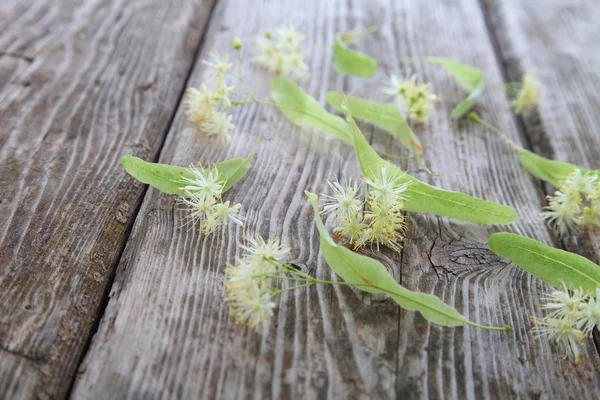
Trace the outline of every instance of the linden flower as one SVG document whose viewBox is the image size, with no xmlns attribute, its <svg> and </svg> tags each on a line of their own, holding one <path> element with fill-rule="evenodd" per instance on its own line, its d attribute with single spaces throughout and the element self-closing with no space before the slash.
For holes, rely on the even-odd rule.
<svg viewBox="0 0 600 400">
<path fill-rule="evenodd" d="M 301 47 L 301 43 L 305 40 L 306 36 L 295 28 L 295 26 L 291 26 L 275 28 L 274 38 L 281 49 L 287 49 L 291 51 L 295 51 Z"/>
<path fill-rule="evenodd" d="M 308 75 L 308 67 L 305 62 L 302 52 L 301 45 L 305 38 L 305 35 L 299 32 L 294 26 L 289 27 L 281 27 L 276 29 L 273 35 L 268 33 L 257 39 L 257 45 L 259 52 L 259 56 L 255 58 L 255 62 L 273 73 L 296 79 L 302 79 Z"/>
<path fill-rule="evenodd" d="M 238 215 L 243 205 L 237 204 L 230 207 L 230 202 L 228 201 L 224 203 L 218 203 L 211 206 L 209 210 L 205 212 L 206 216 L 201 225 L 201 230 L 206 234 L 212 233 L 222 226 L 226 225 L 228 222 L 232 222 L 242 227 L 245 220 L 245 217 Z"/>
<path fill-rule="evenodd" d="M 323 213 L 334 213 L 338 218 L 338 224 L 332 231 L 357 249 L 364 248 L 368 243 L 379 249 L 380 244 L 399 252 L 407 230 L 406 219 L 402 213 L 402 207 L 407 199 L 406 192 L 411 182 L 402 182 L 404 174 L 397 170 L 384 166 L 377 171 L 372 178 L 366 178 L 367 189 L 364 200 L 359 198 L 360 187 L 356 181 L 348 180 L 342 184 L 338 182 L 332 183 L 328 181 L 328 186 L 332 194 L 322 195 L 324 200 Z M 362 206 L 366 206 L 364 212 Z"/>
<path fill-rule="evenodd" d="M 239 214 L 242 207 L 241 204 L 231 206 L 229 201 L 222 203 L 221 198 L 224 186 L 224 182 L 216 168 L 208 169 L 197 168 L 193 166 L 190 169 L 192 176 L 188 177 L 185 176 L 181 178 L 180 182 L 184 184 L 179 202 L 184 205 L 189 213 L 186 217 L 191 224 L 199 224 L 199 230 L 205 234 L 208 235 L 216 231 L 230 222 L 242 226 L 244 222 L 245 218 Z"/>
<path fill-rule="evenodd" d="M 232 72 L 233 64 L 229 60 L 229 55 L 222 56 L 219 54 L 214 52 L 209 54 L 213 58 L 212 62 L 204 60 L 201 62 L 210 67 L 207 73 L 209 77 L 213 79 L 218 80 L 224 79 L 226 75 Z"/>
<path fill-rule="evenodd" d="M 328 186 L 332 193 L 332 195 L 322 195 L 324 205 L 323 210 L 323 214 L 336 213 L 343 217 L 350 218 L 361 211 L 363 203 L 358 197 L 360 190 L 360 186 L 356 181 L 352 182 L 351 179 L 347 179 L 344 183 L 336 182 L 332 182 L 326 180 Z"/>
<path fill-rule="evenodd" d="M 223 111 L 218 110 L 220 104 L 226 105 L 231 104 L 224 92 L 230 89 L 221 88 L 215 92 L 211 91 L 203 85 L 200 90 L 195 88 L 189 88 L 183 102 L 188 121 L 196 125 L 199 130 L 209 136 L 217 136 L 221 141 L 226 143 L 231 140 L 231 132 L 235 125 L 231 123 L 232 116 Z"/>
<path fill-rule="evenodd" d="M 197 168 L 192 165 L 190 169 L 193 176 L 192 178 L 182 177 L 182 181 L 187 185 L 182 188 L 189 196 L 199 197 L 197 198 L 202 201 L 207 201 L 208 199 L 219 198 L 223 192 L 224 182 L 220 177 L 219 172 L 216 168 L 208 169 Z"/>
<path fill-rule="evenodd" d="M 396 102 L 403 105 L 407 118 L 417 123 L 427 124 L 429 121 L 429 117 L 434 108 L 434 104 L 438 97 L 432 93 L 430 83 L 421 84 L 417 83 L 417 75 L 415 74 L 405 79 L 402 79 L 392 74 L 388 79 L 387 86 L 382 90 L 387 94 L 395 97 Z"/>
<path fill-rule="evenodd" d="M 231 132 L 235 126 L 231 121 L 232 119 L 232 115 L 229 115 L 224 112 L 216 112 L 211 116 L 213 117 L 202 124 L 202 131 L 208 136 L 215 136 L 219 137 L 222 142 L 227 143 L 231 141 Z"/>
<path fill-rule="evenodd" d="M 407 198 L 404 193 L 410 185 L 410 181 L 402 183 L 401 181 L 405 174 L 396 169 L 391 169 L 391 170 L 384 166 L 377 171 L 373 179 L 366 178 L 365 182 L 369 185 L 371 197 L 381 203 L 384 208 L 386 206 L 391 207 L 404 203 Z"/>
<path fill-rule="evenodd" d="M 549 296 L 543 299 L 546 303 L 542 307 L 550 312 L 544 319 L 535 321 L 535 330 L 539 333 L 539 337 L 546 337 L 560 343 L 566 351 L 568 357 L 578 361 L 579 351 L 578 345 L 585 337 L 590 336 L 594 329 L 600 322 L 600 288 L 596 289 L 595 296 L 585 293 L 582 289 L 568 290 L 564 284 L 562 289 L 553 291 Z"/>
<path fill-rule="evenodd" d="M 548 197 L 549 204 L 541 212 L 541 217 L 562 237 L 577 229 L 600 226 L 600 183 L 597 172 L 584 173 L 578 168 L 564 180 L 560 188 L 554 195 Z"/>
<path fill-rule="evenodd" d="M 354 244 L 356 248 L 361 246 L 357 244 L 361 243 L 364 245 L 361 240 L 365 239 L 365 244 L 367 238 L 363 233 L 370 227 L 364 221 L 363 213 L 357 213 L 354 215 L 352 215 L 348 218 L 340 218 L 339 222 L 337 227 L 333 229 L 333 232 L 340 235 L 344 238 L 350 243 Z"/>
<path fill-rule="evenodd" d="M 539 86 L 534 74 L 529 73 L 524 75 L 523 80 L 521 83 L 519 92 L 513 102 L 513 107 L 516 114 L 527 115 L 531 113 L 538 106 L 540 99 Z"/>
<path fill-rule="evenodd" d="M 280 245 L 279 239 L 273 239 L 266 241 L 259 236 L 255 236 L 248 239 L 248 246 L 240 246 L 249 253 L 237 260 L 236 265 L 225 270 L 227 275 L 225 286 L 227 292 L 226 297 L 230 305 L 230 313 L 236 322 L 245 325 L 255 330 L 261 329 L 266 330 L 272 317 L 275 304 L 272 299 L 277 293 L 271 285 L 273 275 L 280 273 L 277 263 L 288 253 L 289 249 Z"/>
<path fill-rule="evenodd" d="M 600 323 L 600 289 L 596 289 L 596 296 L 589 299 L 587 303 L 583 304 L 580 308 L 580 318 L 578 322 L 578 327 L 587 335 L 591 335 L 595 326 L 598 326 Z"/>
<path fill-rule="evenodd" d="M 273 310 L 276 305 L 271 300 L 272 296 L 267 289 L 254 286 L 243 292 L 236 292 L 234 296 L 230 297 L 231 303 L 231 309 L 230 314 L 234 319 L 236 323 L 246 325 L 251 329 L 258 330 L 259 325 L 266 330 L 273 315 Z"/>
<path fill-rule="evenodd" d="M 215 136 L 223 142 L 228 143 L 231 139 L 231 131 L 236 127 L 231 121 L 233 116 L 226 112 L 233 106 L 229 96 L 235 92 L 235 86 L 227 84 L 226 77 L 232 73 L 233 65 L 229 60 L 228 56 L 222 56 L 216 53 L 211 53 L 212 61 L 202 61 L 208 68 L 205 74 L 205 83 L 201 85 L 200 89 L 194 88 L 189 88 L 186 93 L 183 103 L 186 115 L 189 122 L 194 124 L 199 130 L 208 136 Z"/>
<path fill-rule="evenodd" d="M 575 318 L 579 316 L 580 309 L 585 300 L 588 298 L 581 289 L 574 290 L 571 294 L 566 287 L 564 285 L 562 290 L 557 290 L 550 293 L 548 297 L 544 299 L 546 302 L 542 307 L 550 311 L 549 317 L 561 318 L 570 317 Z"/>
<path fill-rule="evenodd" d="M 566 352 L 567 358 L 573 359 L 576 364 L 579 362 L 579 344 L 585 337 L 582 331 L 574 327 L 574 321 L 570 318 L 546 318 L 548 319 L 535 321 L 535 330 L 537 334 L 536 338 L 546 338 L 559 344 L 564 350 Z"/>
<path fill-rule="evenodd" d="M 256 236 L 247 238 L 248 243 L 246 246 L 242 245 L 241 247 L 250 253 L 250 257 L 261 260 L 281 260 L 290 250 L 288 247 L 280 245 L 280 240 L 277 238 L 266 241 L 261 236 Z"/>
</svg>

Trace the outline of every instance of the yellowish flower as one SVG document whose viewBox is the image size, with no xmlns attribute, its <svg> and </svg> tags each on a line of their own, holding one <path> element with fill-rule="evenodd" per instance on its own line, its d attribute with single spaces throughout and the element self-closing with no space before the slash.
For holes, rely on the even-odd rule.
<svg viewBox="0 0 600 400">
<path fill-rule="evenodd" d="M 282 75 L 294 79 L 302 79 L 308 76 L 308 67 L 305 62 L 301 47 L 302 43 L 305 39 L 305 35 L 299 32 L 294 26 L 277 28 L 274 34 L 267 33 L 257 39 L 257 45 L 259 52 L 259 56 L 254 60 L 260 65 L 268 70 L 272 73 Z"/>
<path fill-rule="evenodd" d="M 403 106 L 406 114 L 407 118 L 417 123 L 428 124 L 430 115 L 434 108 L 434 105 L 438 98 L 433 94 L 429 83 L 421 84 L 418 83 L 416 73 L 412 76 L 402 79 L 394 75 L 390 76 L 386 85 L 382 91 L 387 94 L 395 97 L 396 102 Z"/>
<path fill-rule="evenodd" d="M 240 246 L 249 253 L 237 260 L 236 265 L 226 269 L 227 278 L 225 284 L 227 292 L 226 297 L 230 306 L 230 313 L 236 322 L 245 325 L 255 330 L 266 330 L 272 317 L 275 304 L 272 300 L 277 293 L 271 285 L 272 281 L 272 276 L 280 272 L 277 264 L 290 250 L 286 247 L 280 245 L 279 239 L 273 239 L 266 241 L 259 236 L 255 236 L 248 239 L 248 245 Z"/>
<path fill-rule="evenodd" d="M 225 143 L 231 142 L 231 133 L 235 126 L 231 121 L 233 116 L 226 112 L 231 108 L 232 103 L 229 97 L 235 90 L 235 86 L 227 84 L 227 76 L 231 74 L 233 66 L 227 55 L 223 56 L 216 53 L 211 53 L 212 60 L 202 62 L 208 66 L 205 76 L 205 83 L 201 85 L 200 89 L 194 88 L 189 88 L 186 93 L 183 103 L 185 111 L 188 121 L 196 125 L 199 130 L 208 136 L 215 136 Z"/>
<path fill-rule="evenodd" d="M 554 341 L 562 347 L 566 354 L 567 358 L 572 359 L 576 365 L 580 358 L 580 351 L 579 347 L 581 342 L 585 337 L 582 331 L 574 327 L 575 323 L 574 319 L 568 318 L 548 318 L 541 320 L 536 320 L 535 323 L 536 338 L 546 338 L 551 341 Z"/>
<path fill-rule="evenodd" d="M 523 80 L 520 85 L 520 89 L 513 102 L 513 108 L 516 114 L 523 115 L 527 115 L 534 111 L 539 104 L 540 98 L 539 85 L 536 78 L 533 74 L 529 73 L 524 75 Z"/>
<path fill-rule="evenodd" d="M 378 248 L 382 245 L 399 252 L 407 230 L 406 219 L 402 213 L 403 204 L 407 199 L 406 191 L 411 181 L 403 182 L 403 174 L 396 170 L 383 166 L 370 178 L 365 179 L 367 188 L 364 200 L 359 198 L 360 187 L 356 181 L 348 180 L 344 184 L 327 182 L 332 194 L 321 196 L 325 199 L 322 213 L 335 213 L 338 218 L 338 224 L 332 231 L 338 235 L 358 249 L 362 248 L 369 244 Z"/>
<path fill-rule="evenodd" d="M 564 180 L 559 190 L 552 196 L 548 197 L 549 204 L 541 212 L 541 217 L 562 237 L 578 229 L 582 229 L 600 226 L 600 182 L 598 176 L 598 172 L 593 171 L 588 173 L 584 173 L 578 168 Z"/>
</svg>

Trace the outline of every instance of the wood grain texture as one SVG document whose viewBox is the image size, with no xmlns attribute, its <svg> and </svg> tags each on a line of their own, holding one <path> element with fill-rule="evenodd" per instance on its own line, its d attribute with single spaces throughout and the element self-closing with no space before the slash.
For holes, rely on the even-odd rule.
<svg viewBox="0 0 600 400">
<path fill-rule="evenodd" d="M 542 96 L 538 113 L 522 119 L 523 132 L 527 138 L 527 145 L 539 154 L 549 158 L 571 162 L 589 169 L 600 169 L 599 145 L 600 141 L 600 96 L 597 91 L 600 84 L 600 27 L 597 22 L 600 14 L 597 2 L 591 1 L 572 2 L 561 0 L 543 1 L 539 0 L 524 2 L 512 0 L 506 1 L 482 0 L 490 26 L 497 43 L 497 52 L 505 66 L 506 74 L 510 81 L 520 81 L 524 72 L 534 72 L 540 82 Z M 578 234 L 562 243 L 565 248 L 583 255 L 600 263 L 600 231 Z M 551 195 L 555 188 L 545 187 L 546 191 Z"/>
<path fill-rule="evenodd" d="M 475 124 L 447 120 L 451 109 L 467 95 L 438 67 L 416 63 L 413 67 L 441 98 L 430 126 L 419 130 L 431 167 L 443 175 L 439 178 L 428 177 L 413 163 L 406 165 L 421 178 L 434 184 L 514 206 L 522 217 L 512 227 L 483 227 L 413 213 L 410 235 L 401 256 L 385 251 L 377 255 L 397 279 L 408 288 L 436 294 L 477 323 L 514 326 L 512 334 L 469 329 L 432 326 L 416 313 L 402 311 L 394 302 L 347 288 L 321 286 L 282 295 L 270 330 L 261 336 L 233 324 L 223 299 L 224 268 L 239 256 L 243 230 L 230 227 L 223 236 L 201 237 L 196 230 L 179 229 L 186 214 L 177 208 L 173 198 L 149 189 L 116 274 L 108 306 L 75 383 L 73 398 L 117 397 L 122 398 L 550 398 L 594 399 L 600 394 L 596 372 L 600 366 L 592 344 L 587 342 L 581 364 L 576 367 L 562 359 L 559 348 L 532 338 L 530 316 L 538 311 L 545 285 L 491 253 L 485 242 L 493 231 L 510 229 L 549 243 L 549 233 L 536 216 L 541 203 L 541 191 L 521 169 L 515 154 Z M 220 1 L 210 25 L 202 56 L 213 50 L 226 51 L 234 34 L 242 38 L 251 50 L 250 37 L 285 22 L 294 22 L 308 34 L 311 80 L 303 84 L 309 93 L 322 101 L 327 90 L 344 90 L 351 94 L 382 100 L 378 87 L 381 77 L 366 81 L 334 75 L 329 47 L 336 32 L 379 25 L 380 36 L 364 38 L 357 46 L 380 61 L 382 72 L 398 71 L 398 57 L 447 56 L 484 68 L 492 80 L 503 80 L 478 1 L 290 1 Z M 182 111 L 178 112 L 161 156 L 161 162 L 183 165 L 199 161 L 205 163 L 245 155 L 259 134 L 265 135 L 249 174 L 224 199 L 244 204 L 248 231 L 279 237 L 293 248 L 289 261 L 320 278 L 332 277 L 320 254 L 313 216 L 302 190 L 322 191 L 324 178 L 359 174 L 358 164 L 349 147 L 288 123 L 276 110 L 254 105 L 240 108 L 235 115 L 237 127 L 232 144 L 224 147 L 196 133 L 185 121 Z M 489 91 L 478 101 L 480 113 L 518 141 L 518 131 L 504 93 Z M 269 76 L 246 59 L 244 67 L 250 87 L 263 97 L 268 96 Z M 384 132 L 362 125 L 375 147 L 403 154 Z M 189 84 L 200 85 L 205 66 L 198 63 Z"/>
<path fill-rule="evenodd" d="M 212 2 L 112 1 L 30 1 L 0 2 L 0 121 L 0 222 L 0 393 L 0 398 L 62 397 L 68 390 L 83 351 L 99 316 L 98 311 L 122 250 L 135 213 L 145 189 L 131 179 L 114 179 L 121 174 L 120 156 L 127 152 L 150 158 L 156 157 L 194 58 Z"/>
</svg>

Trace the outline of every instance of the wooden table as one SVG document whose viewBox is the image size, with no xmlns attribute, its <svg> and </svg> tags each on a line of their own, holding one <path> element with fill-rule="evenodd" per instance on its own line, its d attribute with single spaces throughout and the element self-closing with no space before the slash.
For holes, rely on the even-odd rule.
<svg viewBox="0 0 600 400">
<path fill-rule="evenodd" d="M 231 323 L 223 296 L 224 268 L 240 255 L 241 229 L 230 227 L 221 238 L 179 228 L 185 214 L 177 209 L 173 199 L 126 176 L 119 159 L 126 154 L 179 165 L 245 156 L 259 135 L 265 136 L 248 175 L 226 195 L 230 201 L 243 203 L 248 230 L 279 237 L 292 247 L 291 261 L 326 279 L 333 275 L 321 257 L 312 212 L 302 190 L 323 191 L 323 178 L 361 174 L 351 147 L 290 123 L 276 109 L 252 104 L 236 110 L 234 140 L 225 146 L 196 133 L 186 121 L 180 105 L 185 88 L 200 85 L 205 65 L 200 62 L 212 50 L 228 52 L 233 35 L 241 37 L 245 45 L 244 72 L 254 92 L 268 98 L 270 75 L 253 64 L 253 36 L 290 21 L 308 34 L 306 53 L 312 77 L 302 87 L 322 102 L 328 89 L 377 100 L 385 98 L 379 87 L 385 73 L 400 73 L 399 57 L 447 56 L 484 69 L 491 82 L 519 81 L 525 71 L 536 71 L 543 89 L 539 117 L 517 119 L 503 90 L 489 88 L 477 102 L 477 112 L 523 146 L 542 155 L 600 169 L 600 7 L 597 1 L 441 0 L 269 0 L 1 0 L 0 7 L 0 398 L 148 399 L 161 398 L 389 398 L 476 399 L 487 398 L 600 399 L 600 361 L 592 339 L 586 342 L 579 366 L 564 360 L 556 346 L 533 338 L 530 316 L 538 312 L 546 285 L 491 252 L 486 243 L 491 232 L 510 230 L 599 260 L 600 236 L 591 234 L 559 242 L 536 216 L 549 190 L 520 167 L 515 152 L 483 128 L 467 120 L 449 120 L 451 109 L 467 95 L 442 68 L 416 61 L 410 65 L 440 98 L 430 126 L 418 130 L 430 167 L 442 176 L 429 176 L 413 161 L 401 165 L 429 183 L 513 206 L 521 216 L 512 226 L 478 226 L 423 214 L 411 214 L 410 234 L 402 254 L 383 252 L 379 257 L 396 279 L 408 288 L 435 294 L 477 323 L 514 326 L 511 333 L 433 326 L 416 313 L 403 311 L 394 302 L 342 287 L 319 286 L 282 295 L 270 330 L 263 336 Z M 356 47 L 380 61 L 380 75 L 370 80 L 340 76 L 333 71 L 331 46 L 337 32 L 379 26 L 379 34 L 365 36 Z M 374 147 L 401 155 L 403 151 L 387 134 L 368 125 L 361 125 Z"/>
</svg>

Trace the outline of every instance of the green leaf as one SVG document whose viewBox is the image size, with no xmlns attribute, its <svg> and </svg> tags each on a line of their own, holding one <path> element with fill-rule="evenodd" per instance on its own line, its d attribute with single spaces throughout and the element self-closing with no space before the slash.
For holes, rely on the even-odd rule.
<svg viewBox="0 0 600 400">
<path fill-rule="evenodd" d="M 379 261 L 353 252 L 347 248 L 337 245 L 326 230 L 321 219 L 318 208 L 318 198 L 315 194 L 305 191 L 314 210 L 315 216 L 315 222 L 320 235 L 320 246 L 324 257 L 329 266 L 346 282 L 370 293 L 384 293 L 389 295 L 402 307 L 408 310 L 420 312 L 428 321 L 445 326 L 458 326 L 469 325 L 486 328 L 491 328 L 478 325 L 469 321 L 454 308 L 444 303 L 436 296 L 408 290 L 395 281 Z M 500 329 L 509 330 L 505 327 Z"/>
<path fill-rule="evenodd" d="M 367 31 L 362 31 L 357 30 L 353 31 L 350 31 L 340 34 L 335 38 L 338 39 L 345 45 L 348 46 L 358 41 L 366 32 Z"/>
<path fill-rule="evenodd" d="M 451 118 L 459 118 L 469 111 L 474 105 L 477 97 L 482 93 L 486 86 L 486 82 L 482 81 L 479 86 L 469 93 L 468 97 L 462 102 L 455 107 L 451 114 Z"/>
<path fill-rule="evenodd" d="M 216 167 L 222 177 L 225 181 L 223 192 L 228 191 L 232 186 L 238 182 L 245 176 L 249 169 L 254 155 L 263 136 L 260 136 L 256 143 L 246 158 L 234 158 L 217 164 Z"/>
<path fill-rule="evenodd" d="M 489 246 L 493 252 L 514 262 L 522 268 L 538 278 L 553 286 L 560 286 L 564 284 L 570 289 L 576 289 L 581 288 L 586 291 L 591 292 L 600 286 L 600 266 L 582 256 L 548 246 L 533 239 L 510 233 L 494 233 L 489 240 Z"/>
<path fill-rule="evenodd" d="M 342 106 L 343 100 L 345 105 L 353 116 L 373 123 L 389 131 L 393 137 L 399 140 L 404 147 L 422 156 L 424 150 L 420 141 L 400 113 L 398 109 L 395 105 L 375 102 L 335 92 L 328 92 L 326 96 L 326 100 L 332 107 L 341 112 L 347 111 Z"/>
<path fill-rule="evenodd" d="M 468 97 L 455 108 L 450 116 L 453 118 L 459 118 L 471 109 L 475 103 L 476 98 L 483 92 L 487 84 L 484 71 L 480 69 L 466 65 L 452 59 L 436 57 L 428 57 L 424 59 L 428 62 L 443 66 L 466 90 L 470 92 Z"/>
<path fill-rule="evenodd" d="M 334 67 L 337 73 L 344 75 L 350 75 L 365 78 L 372 77 L 377 72 L 378 66 L 377 61 L 368 56 L 349 49 L 339 36 L 334 46 L 334 54 L 335 58 Z"/>
<path fill-rule="evenodd" d="M 402 178 L 402 182 L 410 181 L 412 182 L 406 192 L 410 196 L 404 205 L 404 209 L 411 212 L 425 212 L 469 222 L 480 224 L 508 224 L 514 222 L 519 215 L 510 207 L 489 201 L 478 199 L 463 193 L 439 189 L 420 181 L 406 173 Z M 368 143 L 354 122 L 350 121 L 351 132 L 354 143 L 354 147 L 363 172 L 367 176 L 372 178 L 377 170 L 382 167 L 400 169 L 396 166 L 382 159 Z"/>
<path fill-rule="evenodd" d="M 349 128 L 347 123 L 341 118 L 335 115 L 328 113 L 318 101 L 304 92 L 297 84 L 283 77 L 277 77 L 272 80 L 272 88 L 271 95 L 277 106 L 288 119 L 296 125 L 312 127 L 328 135 L 341 140 L 347 144 L 352 144 L 347 134 Z"/>
<path fill-rule="evenodd" d="M 162 192 L 169 194 L 181 194 L 181 188 L 186 185 L 181 182 L 183 178 L 188 178 L 192 180 L 193 176 L 189 169 L 181 167 L 164 164 L 154 163 L 147 162 L 137 157 L 127 155 L 122 157 L 122 163 L 127 173 L 128 173 L 142 183 L 149 184 Z"/>
<path fill-rule="evenodd" d="M 122 163 L 127 173 L 131 175 L 142 183 L 149 184 L 164 193 L 171 194 L 182 195 L 182 188 L 188 184 L 183 182 L 183 178 L 193 179 L 191 168 L 187 168 L 165 164 L 147 162 L 139 158 L 128 155 L 122 157 Z M 215 168 L 219 171 L 221 177 L 225 182 L 223 192 L 227 191 L 236 183 L 244 177 L 249 168 L 257 146 L 258 141 L 254 148 L 246 158 L 235 158 L 217 164 Z"/>
<path fill-rule="evenodd" d="M 561 181 L 577 169 L 579 169 L 585 173 L 593 172 L 592 171 L 567 162 L 548 159 L 540 156 L 530 151 L 523 149 L 519 149 L 518 155 L 521 165 L 533 175 L 557 188 L 561 187 Z"/>
<path fill-rule="evenodd" d="M 443 66 L 466 90 L 470 92 L 480 87 L 482 81 L 485 81 L 485 74 L 483 70 L 463 64 L 452 59 L 437 57 L 426 57 L 425 61 Z"/>
</svg>

